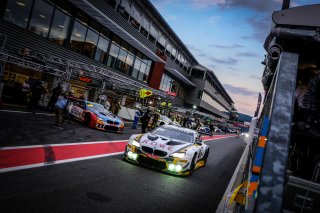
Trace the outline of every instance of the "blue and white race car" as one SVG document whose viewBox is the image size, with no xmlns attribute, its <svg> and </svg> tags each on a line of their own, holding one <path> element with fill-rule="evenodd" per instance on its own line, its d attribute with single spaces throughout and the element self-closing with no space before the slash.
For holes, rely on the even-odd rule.
<svg viewBox="0 0 320 213">
<path fill-rule="evenodd" d="M 142 165 L 173 174 L 180 175 L 191 175 L 193 171 L 200 167 L 205 166 L 209 153 L 209 146 L 202 142 L 200 134 L 193 130 L 177 126 L 169 125 L 163 125 L 149 133 L 132 135 L 129 140 L 124 153 L 124 159 L 137 164 Z"/>
</svg>

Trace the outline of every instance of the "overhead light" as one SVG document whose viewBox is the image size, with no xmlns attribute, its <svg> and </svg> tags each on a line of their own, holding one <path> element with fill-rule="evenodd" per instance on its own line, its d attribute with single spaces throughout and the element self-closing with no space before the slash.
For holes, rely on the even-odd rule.
<svg viewBox="0 0 320 213">
<path fill-rule="evenodd" d="M 38 15 L 43 18 L 47 18 L 43 15 L 42 14 Z"/>
<path fill-rule="evenodd" d="M 195 105 L 193 105 L 193 109 L 196 109 L 198 107 Z"/>
<path fill-rule="evenodd" d="M 81 34 L 76 33 L 75 36 L 80 37 L 81 37 Z"/>
<path fill-rule="evenodd" d="M 45 31 L 49 31 L 49 29 L 47 28 L 41 28 Z"/>
<path fill-rule="evenodd" d="M 149 100 L 149 104 L 152 104 L 154 102 L 150 101 Z"/>
<path fill-rule="evenodd" d="M 61 28 L 64 28 L 64 26 L 62 25 L 57 25 Z"/>
<path fill-rule="evenodd" d="M 17 1 L 19 2 L 16 3 L 20 6 L 26 7 L 25 6 L 27 5 L 25 3 Z"/>
</svg>

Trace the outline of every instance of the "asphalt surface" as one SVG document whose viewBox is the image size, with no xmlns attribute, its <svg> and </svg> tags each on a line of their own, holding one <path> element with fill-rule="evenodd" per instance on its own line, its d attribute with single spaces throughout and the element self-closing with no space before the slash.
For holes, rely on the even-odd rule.
<svg viewBox="0 0 320 213">
<path fill-rule="evenodd" d="M 122 160 L 122 155 L 117 155 L 48 166 L 5 173 L 0 174 L 0 200 L 1 212 L 123 212 L 127 213 L 146 212 L 215 212 L 224 193 L 245 147 L 245 143 L 232 137 L 213 141 L 207 143 L 211 148 L 206 167 L 197 170 L 190 177 L 178 177 L 166 174 L 146 168 L 140 167 Z M 125 134 L 119 134 L 99 131 L 85 127 L 77 122 L 66 123 L 63 130 L 52 128 L 53 116 L 0 112 L 0 146 L 16 146 L 20 145 L 49 144 L 103 140 L 116 140 L 127 139 L 133 131 L 140 132 L 138 130 L 125 129 Z"/>
<path fill-rule="evenodd" d="M 73 120 L 66 120 L 63 125 L 63 130 L 54 127 L 54 115 L 46 112 L 41 112 L 34 114 L 27 112 L 22 112 L 18 113 L 16 112 L 0 111 L 0 147 L 9 146 L 18 146 L 33 145 L 52 144 L 67 143 L 84 142 L 99 141 L 122 140 L 126 140 L 133 134 L 142 132 L 139 126 L 138 129 L 131 129 L 130 125 L 124 128 L 124 133 L 118 133 L 102 131 L 95 129 L 89 128 L 78 122 Z"/>
</svg>

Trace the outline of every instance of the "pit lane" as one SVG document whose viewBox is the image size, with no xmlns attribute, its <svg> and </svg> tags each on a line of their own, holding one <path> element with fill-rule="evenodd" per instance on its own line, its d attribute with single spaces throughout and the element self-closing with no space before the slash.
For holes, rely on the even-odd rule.
<svg viewBox="0 0 320 213">
<path fill-rule="evenodd" d="M 222 139 L 208 143 L 211 149 L 206 167 L 198 170 L 191 176 L 186 178 L 177 177 L 134 165 L 123 161 L 121 155 L 112 156 L 69 163 L 0 174 L 0 204 L 5 212 L 214 212 L 220 201 L 243 151 L 245 144 L 233 138 Z M 84 135 L 84 131 L 96 131 L 72 122 L 70 125 L 75 125 L 76 131 L 85 136 L 96 137 L 101 133 L 103 137 L 110 137 L 110 133 L 99 132 L 90 136 Z M 26 137 L 33 138 L 21 129 L 13 136 L 16 141 L 10 140 L 11 143 L 27 145 L 28 140 L 23 138 L 20 134 L 24 133 Z M 64 138 L 64 142 L 69 139 L 63 131 L 72 130 L 67 128 L 53 134 L 57 139 Z M 43 127 L 39 134 L 48 129 L 42 126 L 48 124 L 48 119 L 35 118 L 43 125 L 29 128 Z M 42 140 L 34 139 L 33 143 L 54 140 L 43 135 Z M 31 117 L 24 120 L 31 125 Z M 8 116 L 6 123 L 13 123 Z M 121 137 L 129 135 L 121 134 L 115 134 Z"/>
</svg>

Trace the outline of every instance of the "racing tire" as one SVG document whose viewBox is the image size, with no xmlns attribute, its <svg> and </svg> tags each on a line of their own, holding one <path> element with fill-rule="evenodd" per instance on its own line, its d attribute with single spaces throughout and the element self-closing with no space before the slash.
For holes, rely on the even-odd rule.
<svg viewBox="0 0 320 213">
<path fill-rule="evenodd" d="M 192 159 L 189 171 L 189 175 L 191 175 L 193 172 L 195 168 L 196 164 L 196 159 L 197 153 L 195 153 Z"/>
<path fill-rule="evenodd" d="M 86 114 L 85 117 L 84 124 L 89 127 L 90 127 L 91 119 L 91 118 L 90 114 Z"/>
<path fill-rule="evenodd" d="M 205 153 L 204 158 L 203 156 L 204 163 L 203 167 L 205 167 L 207 162 L 207 160 L 209 153 L 209 148 L 208 148 Z"/>
</svg>

